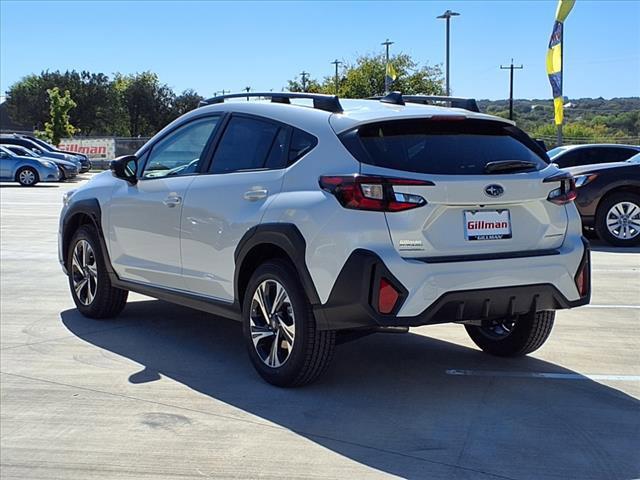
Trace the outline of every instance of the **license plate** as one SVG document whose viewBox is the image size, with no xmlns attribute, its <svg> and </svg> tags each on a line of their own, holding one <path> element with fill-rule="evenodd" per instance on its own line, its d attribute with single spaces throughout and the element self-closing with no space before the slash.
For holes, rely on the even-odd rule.
<svg viewBox="0 0 640 480">
<path fill-rule="evenodd" d="M 502 210 L 470 210 L 464 211 L 464 224 L 465 236 L 467 240 L 491 240 L 508 239 L 512 237 L 510 218 L 509 210 L 504 209 Z"/>
</svg>

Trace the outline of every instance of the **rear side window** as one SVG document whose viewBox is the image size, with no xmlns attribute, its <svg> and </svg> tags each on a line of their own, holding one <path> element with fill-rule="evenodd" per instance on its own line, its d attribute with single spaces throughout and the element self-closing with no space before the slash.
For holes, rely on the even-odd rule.
<svg viewBox="0 0 640 480">
<path fill-rule="evenodd" d="M 288 158 L 288 165 L 292 164 L 313 149 L 317 145 L 317 141 L 316 137 L 298 129 L 294 129 L 292 135 Z"/>
<path fill-rule="evenodd" d="M 547 166 L 546 153 L 522 131 L 515 127 L 503 123 L 483 120 L 441 120 L 419 119 L 417 120 L 399 120 L 375 123 L 362 126 L 341 136 L 342 141 L 356 159 L 364 163 L 392 169 L 429 174 L 463 174 L 467 175 L 482 174 L 487 163 L 504 160 L 520 160 L 534 162 L 538 170 Z"/>
<path fill-rule="evenodd" d="M 211 171 L 213 173 L 227 173 L 240 170 L 247 170 L 269 168 L 281 168 L 284 162 L 284 155 L 286 147 L 286 128 L 277 124 L 253 118 L 237 117 L 232 117 L 227 126 L 214 155 Z"/>
</svg>

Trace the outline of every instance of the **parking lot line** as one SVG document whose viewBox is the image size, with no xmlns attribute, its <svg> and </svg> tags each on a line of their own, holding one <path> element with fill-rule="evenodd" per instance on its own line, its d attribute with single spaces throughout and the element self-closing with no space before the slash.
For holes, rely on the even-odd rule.
<svg viewBox="0 0 640 480">
<path fill-rule="evenodd" d="M 548 379 L 571 380 L 594 380 L 617 381 L 640 382 L 640 375 L 619 375 L 597 374 L 561 373 L 547 372 L 527 372 L 475 370 L 448 369 L 445 373 L 449 375 L 462 376 L 497 377 L 522 378 L 537 378 Z"/>
<path fill-rule="evenodd" d="M 605 305 L 589 304 L 579 308 L 592 308 L 613 309 L 640 309 L 640 305 Z"/>
</svg>

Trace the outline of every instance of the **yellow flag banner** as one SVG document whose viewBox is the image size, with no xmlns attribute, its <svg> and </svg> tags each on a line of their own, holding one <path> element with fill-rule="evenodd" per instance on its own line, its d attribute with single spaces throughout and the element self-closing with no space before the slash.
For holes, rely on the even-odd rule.
<svg viewBox="0 0 640 480">
<path fill-rule="evenodd" d="M 546 60 L 546 69 L 551 86 L 554 100 L 554 116 L 556 125 L 562 125 L 563 121 L 563 56 L 562 46 L 563 40 L 563 23 L 566 18 L 575 4 L 575 0 L 559 0 L 553 29 L 549 43 Z"/>
</svg>

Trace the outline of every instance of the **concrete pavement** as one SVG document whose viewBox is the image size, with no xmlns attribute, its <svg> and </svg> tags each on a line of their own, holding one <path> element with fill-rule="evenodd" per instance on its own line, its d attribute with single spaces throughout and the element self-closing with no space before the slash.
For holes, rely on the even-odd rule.
<svg viewBox="0 0 640 480">
<path fill-rule="evenodd" d="M 239 324 L 134 294 L 121 317 L 111 321 L 88 320 L 76 312 L 56 257 L 56 233 L 62 193 L 74 184 L 55 184 L 26 188 L 5 184 L 0 187 L 0 437 L 0 477 L 4 479 L 77 479 L 338 478 L 519 479 L 632 479 L 640 476 L 640 249 L 625 250 L 593 245 L 593 306 L 559 313 L 551 339 L 535 354 L 521 359 L 498 359 L 482 354 L 468 338 L 462 326 L 450 325 L 417 328 L 407 335 L 375 335 L 340 346 L 328 374 L 317 383 L 301 389 L 283 390 L 267 385 L 255 374 L 244 352 Z M 554 378 L 538 378 L 538 373 L 552 373 Z"/>
</svg>

